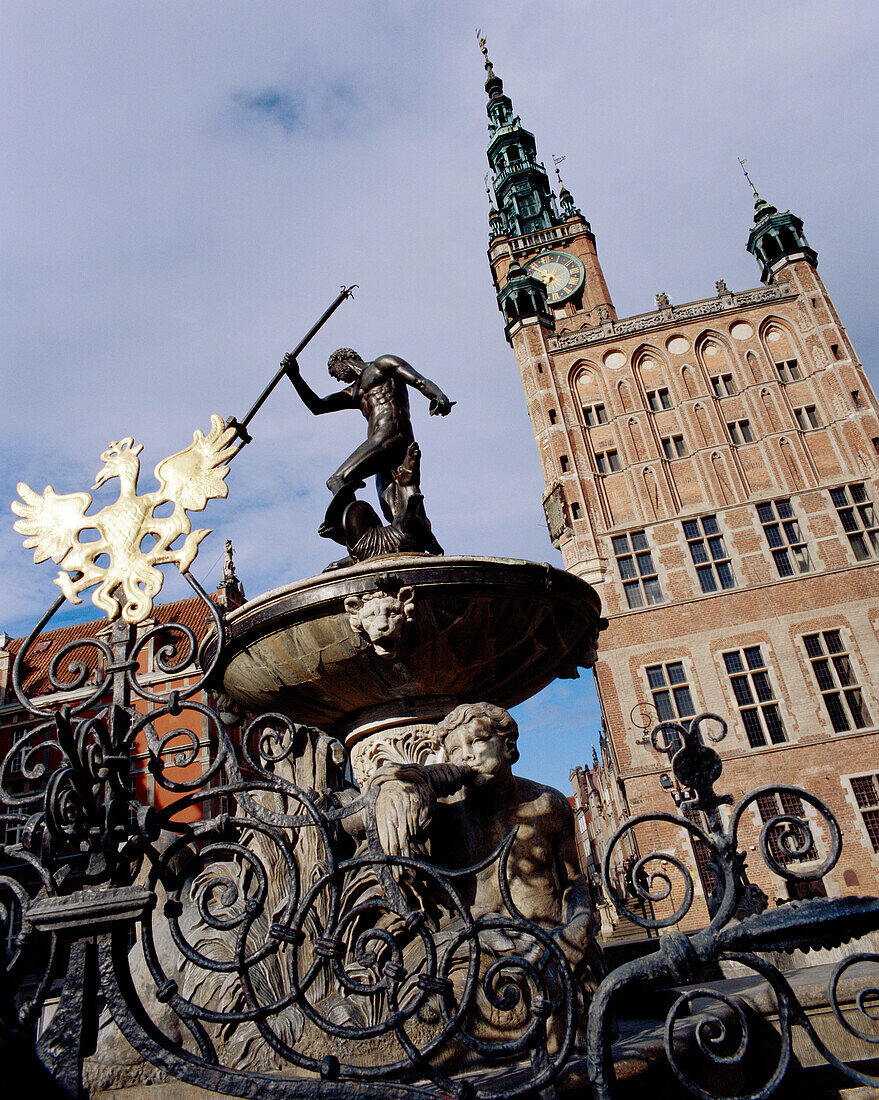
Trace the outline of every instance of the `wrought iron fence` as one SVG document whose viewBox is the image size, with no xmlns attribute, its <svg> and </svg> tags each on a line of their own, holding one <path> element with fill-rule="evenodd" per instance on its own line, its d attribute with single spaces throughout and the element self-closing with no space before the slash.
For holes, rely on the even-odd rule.
<svg viewBox="0 0 879 1100">
<path fill-rule="evenodd" d="M 657 952 L 610 972 L 589 1001 L 553 935 L 519 913 L 509 889 L 510 835 L 489 860 L 465 871 L 448 871 L 416 856 L 387 856 L 379 841 L 375 815 L 376 787 L 361 794 L 345 780 L 346 754 L 338 741 L 274 712 L 239 723 L 221 705 L 206 704 L 225 629 L 220 611 L 187 573 L 219 640 L 202 666 L 193 629 L 165 622 L 141 633 L 116 622 L 107 637 L 76 640 L 63 647 L 50 663 L 51 702 L 29 698 L 22 684 L 27 655 L 63 600 L 48 611 L 15 656 L 14 692 L 33 722 L 9 747 L 0 766 L 4 865 L 0 876 L 7 940 L 5 1003 L 14 999 L 19 1033 L 60 1087 L 77 1096 L 88 1054 L 87 1074 L 124 1073 L 112 1059 L 124 1035 L 128 1074 L 158 1073 L 233 1096 L 509 1097 L 552 1092 L 556 1081 L 585 1049 L 596 1097 L 613 1095 L 613 1008 L 626 989 L 690 982 L 723 957 L 743 963 L 768 981 L 777 998 L 781 1043 L 776 1067 L 744 1096 L 769 1097 L 791 1062 L 791 1027 L 804 1028 L 828 1062 L 856 1081 L 879 1085 L 879 1081 L 845 1066 L 823 1046 L 780 971 L 755 952 L 838 942 L 879 927 L 879 901 L 873 898 L 819 899 L 744 916 L 754 896 L 738 846 L 738 829 L 747 808 L 768 791 L 794 793 L 820 816 L 827 852 L 815 873 L 826 873 L 839 858 L 840 829 L 823 803 L 799 788 L 762 787 L 739 802 L 724 821 L 719 808 L 732 800 L 714 792 L 722 763 L 709 744 L 726 732 L 722 719 L 704 714 L 687 726 L 664 723 L 652 732 L 654 747 L 669 754 L 683 812 L 635 817 L 620 826 L 604 853 L 604 888 L 619 912 L 642 927 L 663 929 Z M 707 925 L 689 933 L 676 930 L 697 895 L 685 862 L 666 853 L 642 857 L 631 873 L 635 892 L 655 906 L 670 896 L 672 872 L 684 883 L 683 900 L 664 916 L 645 917 L 614 890 L 609 871 L 615 846 L 649 820 L 683 829 L 707 847 L 716 881 Z M 678 1051 L 678 1026 L 699 999 L 718 1007 L 697 1022 L 689 1047 L 715 1068 L 741 1064 L 752 1049 L 749 1018 L 733 997 L 696 986 L 677 995 L 664 1023 L 666 1058 L 684 1089 L 701 1098 L 713 1094 Z M 807 873 L 787 856 L 811 851 L 817 837 L 805 818 L 784 813 L 763 824 L 759 854 L 775 873 L 791 881 Z M 473 915 L 465 899 L 467 878 L 494 865 L 507 913 Z M 164 794 L 155 807 L 138 799 L 130 779 L 134 744 L 145 742 L 153 784 Z M 145 680 L 142 657 L 152 645 L 158 672 L 189 681 L 165 694 Z M 854 1027 L 840 1007 L 838 988 L 847 968 L 869 957 L 861 953 L 835 967 L 829 1001 L 844 1027 Z M 875 1044 L 870 990 L 856 1004 L 866 1023 L 853 1031 Z M 48 998 L 59 996 L 53 1018 L 37 1038 L 37 1024 Z"/>
<path fill-rule="evenodd" d="M 708 712 L 687 722 L 661 722 L 650 733 L 654 750 L 669 757 L 674 779 L 671 785 L 680 813 L 647 813 L 626 820 L 609 841 L 603 859 L 603 883 L 617 910 L 642 927 L 665 930 L 656 953 L 624 964 L 604 979 L 589 1007 L 588 1050 L 590 1077 L 597 1100 L 610 1100 L 615 1079 L 611 1051 L 614 1000 L 629 990 L 675 987 L 704 977 L 722 960 L 739 964 L 766 979 L 775 997 L 780 1038 L 773 1065 L 755 1037 L 754 1020 L 741 1000 L 714 986 L 689 985 L 675 996 L 664 1021 L 663 1044 L 669 1067 L 687 1092 L 702 1099 L 721 1096 L 719 1074 L 748 1083 L 730 1094 L 762 1100 L 776 1092 L 792 1064 L 792 1026 L 800 1026 L 829 1065 L 859 1084 L 879 1086 L 879 1080 L 843 1063 L 825 1046 L 784 975 L 762 953 L 837 946 L 879 928 L 879 898 L 815 898 L 768 911 L 765 893 L 749 881 L 738 834 L 746 812 L 767 795 L 792 796 L 812 807 L 819 822 L 786 811 L 763 821 L 757 845 L 761 858 L 773 873 L 790 882 L 820 880 L 839 860 L 842 842 L 838 822 L 821 800 L 801 788 L 775 784 L 757 788 L 737 802 L 713 789 L 722 774 L 722 759 L 710 745 L 726 737 L 726 721 Z M 711 872 L 705 887 L 709 923 L 689 933 L 675 928 L 690 915 L 697 894 L 688 865 L 669 850 L 655 851 L 638 859 L 631 876 L 635 894 L 655 906 L 666 903 L 666 916 L 644 917 L 615 892 L 609 873 L 614 850 L 624 837 L 647 825 L 662 825 L 684 832 L 709 855 Z M 855 1002 L 864 1024 L 857 1028 L 842 1010 L 839 993 L 842 976 L 859 962 L 879 963 L 878 955 L 861 951 L 836 964 L 829 978 L 827 997 L 836 1018 L 847 1032 L 870 1044 L 879 1044 L 879 989 L 862 988 Z M 797 861 L 806 854 L 818 856 L 816 841 L 823 844 L 824 854 L 805 869 Z M 680 902 L 671 905 L 673 880 L 682 892 Z M 719 808 L 732 805 L 725 822 Z M 758 1068 L 748 1073 L 749 1056 Z M 699 1017 L 689 1015 L 698 1001 Z"/>
<path fill-rule="evenodd" d="M 577 983 L 554 937 L 518 912 L 506 877 L 512 835 L 488 861 L 466 871 L 445 871 L 420 858 L 384 854 L 375 823 L 376 788 L 362 794 L 344 782 L 346 755 L 338 741 L 276 713 L 261 714 L 233 732 L 203 697 L 221 650 L 200 670 L 194 631 L 179 623 L 164 623 L 137 636 L 133 629 L 116 623 L 109 640 L 83 639 L 64 646 L 51 662 L 48 681 L 60 699 L 49 706 L 26 697 L 21 674 L 30 648 L 60 603 L 34 629 L 15 659 L 14 690 L 35 724 L 8 749 L 0 774 L 3 821 L 22 828 L 20 842 L 4 846 L 5 920 L 19 927 L 6 971 L 18 988 L 18 1025 L 32 1028 L 51 989 L 63 982 L 59 1007 L 36 1047 L 47 1068 L 75 1095 L 85 1054 L 97 1045 L 98 1065 L 114 1024 L 143 1060 L 171 1077 L 233 1095 L 276 1097 L 359 1094 L 380 1096 L 459 1095 L 511 1097 L 552 1084 L 570 1056 L 581 1005 Z M 508 915 L 471 914 L 460 884 L 495 862 Z M 138 737 L 146 739 L 153 782 L 171 798 L 162 809 L 139 803 L 128 780 L 132 749 Z M 143 682 L 141 659 L 150 643 L 161 643 L 154 664 L 165 675 L 191 674 L 187 687 L 161 695 Z M 211 617 L 217 637 L 223 638 L 222 615 L 188 574 Z M 99 1028 L 94 1018 L 97 988 L 107 1007 Z M 166 718 L 176 719 L 170 732 L 155 732 Z"/>
</svg>

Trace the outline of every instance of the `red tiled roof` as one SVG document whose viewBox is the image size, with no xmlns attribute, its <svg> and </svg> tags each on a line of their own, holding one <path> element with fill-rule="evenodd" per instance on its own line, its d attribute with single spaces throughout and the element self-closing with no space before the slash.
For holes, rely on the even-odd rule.
<svg viewBox="0 0 879 1100">
<path fill-rule="evenodd" d="M 70 643 L 96 637 L 109 626 L 105 618 L 45 631 L 34 641 L 26 656 L 22 687 L 28 696 L 35 697 L 55 691 L 49 680 L 49 668 L 54 656 Z M 151 624 L 178 622 L 192 629 L 199 643 L 206 633 L 210 618 L 208 610 L 197 596 L 186 599 L 155 606 Z M 91 646 L 76 647 L 68 656 L 70 661 L 82 661 L 91 669 L 96 668 L 99 650 Z M 14 657 L 25 643 L 25 637 L 8 641 L 6 648 Z M 63 675 L 64 666 L 58 672 Z"/>
</svg>

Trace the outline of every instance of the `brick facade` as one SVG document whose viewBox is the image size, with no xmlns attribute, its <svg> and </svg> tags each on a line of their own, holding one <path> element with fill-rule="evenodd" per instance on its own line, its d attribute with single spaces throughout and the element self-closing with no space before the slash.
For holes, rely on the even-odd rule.
<svg viewBox="0 0 879 1100">
<path fill-rule="evenodd" d="M 548 249 L 570 251 L 587 271 L 581 291 L 559 306 L 505 315 L 545 478 L 551 533 L 567 568 L 595 585 L 611 625 L 601 637 L 596 679 L 612 755 L 630 814 L 673 809 L 670 794 L 659 785 L 670 765 L 644 734 L 661 717 L 688 717 L 708 709 L 728 719 L 729 732 L 718 748 L 726 764 L 720 788 L 736 798 L 769 781 L 804 786 L 828 804 L 843 829 L 843 857 L 821 884 L 828 894 L 876 893 L 879 868 L 879 778 L 879 674 L 879 531 L 873 505 L 879 498 L 879 405 L 799 229 L 785 238 L 783 226 L 803 223 L 758 199 L 758 213 L 768 211 L 763 276 L 767 286 L 732 294 L 720 281 L 715 296 L 677 307 L 658 295 L 656 311 L 618 320 L 610 304 L 590 228 L 579 213 L 557 218 L 554 226 L 518 236 L 493 232 L 488 258 L 502 301 L 506 278 Z M 642 854 L 658 847 L 696 867 L 693 849 L 687 837 L 642 829 L 638 839 Z M 785 880 L 764 867 L 756 851 L 748 866 L 771 900 L 788 898 Z M 747 851 L 757 845 L 759 812 L 748 810 L 740 840 Z"/>
</svg>

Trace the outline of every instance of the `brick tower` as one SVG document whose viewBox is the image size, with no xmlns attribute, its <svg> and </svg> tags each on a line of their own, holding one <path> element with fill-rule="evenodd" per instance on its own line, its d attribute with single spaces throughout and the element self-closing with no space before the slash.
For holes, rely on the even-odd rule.
<svg viewBox="0 0 879 1100">
<path fill-rule="evenodd" d="M 874 892 L 879 864 L 879 570 L 879 528 L 873 506 L 879 492 L 879 406 L 822 280 L 799 218 L 758 197 L 747 247 L 760 264 L 763 287 L 733 293 L 720 280 L 709 298 L 677 306 L 660 293 L 652 311 L 618 320 L 601 269 L 592 230 L 562 183 L 557 201 L 537 156 L 534 136 L 523 128 L 486 55 L 490 166 L 495 180 L 488 255 L 507 337 L 515 353 L 546 483 L 544 502 L 550 534 L 568 569 L 596 585 L 611 625 L 602 636 L 596 677 L 611 754 L 629 813 L 672 808 L 667 758 L 655 752 L 644 733 L 661 718 L 686 718 L 708 709 L 729 718 L 729 733 L 717 747 L 726 760 L 722 788 L 737 797 L 766 781 L 800 784 L 822 798 L 839 820 L 845 838 L 842 860 L 813 890 L 833 894 Z M 660 847 L 698 866 L 706 893 L 712 876 L 685 838 L 657 833 L 638 838 L 642 853 Z M 766 795 L 741 840 L 755 845 L 762 822 L 779 813 L 813 815 L 798 799 Z M 755 866 L 754 877 L 773 901 L 789 897 L 785 879 Z M 814 853 L 786 853 L 784 859 L 805 868 Z"/>
</svg>

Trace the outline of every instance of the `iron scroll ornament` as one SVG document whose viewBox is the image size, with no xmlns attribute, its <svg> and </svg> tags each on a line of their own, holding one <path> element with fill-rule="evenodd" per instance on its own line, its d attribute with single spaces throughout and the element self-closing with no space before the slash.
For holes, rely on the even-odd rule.
<svg viewBox="0 0 879 1100">
<path fill-rule="evenodd" d="M 753 790 L 733 805 L 725 823 L 719 807 L 733 804 L 733 798 L 713 790 L 722 773 L 722 759 L 710 745 L 724 739 L 728 724 L 717 714 L 704 713 L 686 722 L 661 721 L 649 734 L 654 748 L 668 756 L 674 778 L 674 799 L 685 813 L 647 813 L 625 820 L 608 842 L 602 862 L 602 885 L 617 911 L 644 928 L 667 930 L 654 954 L 627 962 L 606 976 L 595 992 L 588 1010 L 587 1044 L 589 1077 L 596 1100 L 611 1100 L 615 1078 L 611 1050 L 615 1001 L 627 990 L 687 986 L 679 991 L 666 1015 L 662 1043 L 669 1068 L 686 1091 L 700 1100 L 767 1100 L 777 1091 L 792 1065 L 792 1026 L 800 1026 L 821 1056 L 843 1076 L 864 1085 L 879 1086 L 879 1080 L 839 1060 L 818 1035 L 789 982 L 761 953 L 837 946 L 879 929 L 879 898 L 815 898 L 768 911 L 747 877 L 744 854 L 738 848 L 738 834 L 745 813 L 764 795 L 790 794 L 813 809 L 817 822 L 785 812 L 763 822 L 756 848 L 771 871 L 789 881 L 820 879 L 837 864 L 843 843 L 837 821 L 821 800 L 801 788 L 773 783 Z M 642 855 L 631 871 L 632 893 L 653 906 L 672 897 L 672 875 L 680 876 L 682 900 L 663 917 L 648 916 L 629 906 L 614 888 L 611 872 L 614 850 L 623 838 L 642 826 L 670 824 L 700 842 L 709 855 L 714 890 L 705 885 L 709 922 L 689 934 L 675 928 L 691 911 L 697 893 L 687 864 L 666 850 Z M 764 978 L 775 998 L 780 1039 L 773 1066 L 748 1073 L 748 1059 L 758 1054 L 752 1021 L 742 1000 L 710 986 L 696 985 L 720 959 L 738 963 Z M 847 1032 L 870 1044 L 879 1044 L 879 1031 L 854 1026 L 841 1009 L 840 983 L 845 971 L 859 963 L 879 964 L 878 954 L 860 951 L 836 964 L 827 984 L 828 1005 Z M 879 989 L 867 988 L 858 993 L 855 1010 L 866 1026 L 879 1020 Z M 813 858 L 807 870 L 797 869 L 789 862 L 813 853 L 819 822 L 826 850 L 823 858 Z M 721 1092 L 719 1074 L 726 1071 L 742 1074 L 737 1083 Z M 688 1025 L 685 1057 L 680 1040 L 681 1024 Z M 694 1021 L 689 1010 L 699 1001 L 701 1017 Z M 701 1076 L 693 1066 L 701 1058 Z"/>
<path fill-rule="evenodd" d="M 374 790 L 362 794 L 344 783 L 345 752 L 334 739 L 270 712 L 234 728 L 217 707 L 200 702 L 219 654 L 199 665 L 196 632 L 179 622 L 136 630 L 117 622 L 106 636 L 71 641 L 49 663 L 52 704 L 27 698 L 22 681 L 28 653 L 60 604 L 60 599 L 33 630 L 16 657 L 13 680 L 20 702 L 34 720 L 0 763 L 0 797 L 6 840 L 0 883 L 7 923 L 18 929 L 7 964 L 7 988 L 17 987 L 18 1020 L 29 1035 L 54 982 L 64 981 L 59 1008 L 36 1046 L 44 1067 L 73 1095 L 80 1089 L 83 1057 L 94 1044 L 98 988 L 116 1024 L 144 1061 L 170 1077 L 236 1096 L 512 1097 L 552 1087 L 570 1063 L 582 1002 L 577 984 L 553 937 L 517 912 L 506 876 L 513 836 L 479 867 L 450 873 L 414 856 L 386 857 L 378 841 Z M 839 943 L 879 927 L 879 900 L 870 898 L 818 899 L 739 919 L 749 887 L 737 837 L 743 816 L 761 794 L 784 791 L 801 799 L 820 820 L 827 853 L 817 866 L 825 874 L 839 857 L 839 828 L 822 802 L 796 787 L 760 787 L 722 815 L 731 800 L 713 791 L 721 770 L 711 744 L 726 733 L 722 719 L 705 714 L 688 725 L 662 724 L 653 731 L 653 745 L 669 757 L 680 806 L 705 815 L 700 823 L 680 814 L 642 815 L 623 824 L 604 853 L 604 885 L 615 906 L 640 925 L 671 928 L 669 917 L 644 917 L 614 892 L 609 872 L 614 848 L 626 832 L 647 821 L 671 823 L 708 845 L 718 884 L 707 925 L 691 933 L 668 930 L 654 955 L 621 966 L 606 977 L 593 997 L 588 1022 L 589 1075 L 597 1098 L 613 1094 L 612 1011 L 619 994 L 632 985 L 667 987 L 699 978 L 719 958 L 738 961 L 766 978 L 777 999 L 781 1039 L 774 1068 L 742 1097 L 770 1097 L 791 1065 L 791 1028 L 802 1026 L 828 1063 L 863 1085 L 879 1082 L 839 1061 L 816 1034 L 784 976 L 754 952 Z M 669 1065 L 683 1087 L 697 1097 L 714 1096 L 679 1053 L 680 1028 L 691 1026 L 691 1046 L 712 1072 L 743 1065 L 755 1046 L 748 1017 L 736 1000 L 707 986 L 688 986 L 665 1015 L 664 1042 Z M 804 877 L 777 854 L 803 854 L 818 837 L 812 822 L 782 813 L 762 827 L 758 849 L 777 875 Z M 830 978 L 829 1003 L 846 1029 L 874 1044 L 875 991 L 864 990 L 856 1001 L 861 1027 L 842 1011 L 839 990 L 851 966 L 877 957 L 860 953 L 838 964 Z M 508 914 L 473 916 L 463 899 L 466 876 L 495 862 Z M 636 893 L 659 904 L 672 873 L 690 876 L 684 863 L 659 854 L 639 860 L 631 880 Z M 137 742 L 146 744 L 152 780 L 169 800 L 163 808 L 144 805 L 131 791 L 130 758 Z M 154 670 L 190 681 L 165 695 L 142 670 L 150 646 Z M 221 612 L 187 573 L 220 642 L 224 640 Z M 687 1012 L 697 998 L 715 1005 L 694 1029 Z M 675 918 L 685 916 L 696 896 L 691 876 Z M 128 944 L 135 927 L 142 966 L 136 970 Z M 263 1063 L 245 1067 L 256 1049 Z"/>
<path fill-rule="evenodd" d="M 520 914 L 510 894 L 507 869 L 514 833 L 479 866 L 450 873 L 417 856 L 387 857 L 380 845 L 375 820 L 376 788 L 362 794 L 343 781 L 347 756 L 338 741 L 276 713 L 260 715 L 234 730 L 204 698 L 224 641 L 222 614 L 193 577 L 186 575 L 220 641 L 203 669 L 198 664 L 198 636 L 184 623 L 163 623 L 140 631 L 117 621 L 106 637 L 77 639 L 62 648 L 49 665 L 52 704 L 29 698 L 23 686 L 27 655 L 63 600 L 56 601 L 16 654 L 14 689 L 34 724 L 17 738 L 0 766 L 1 821 L 18 841 L 2 846 L 7 868 L 0 876 L 7 923 L 17 929 L 6 984 L 17 987 L 18 1027 L 30 1035 L 50 990 L 62 980 L 61 1002 L 36 1049 L 52 1076 L 75 1095 L 81 1088 L 83 1061 L 95 1044 L 97 988 L 119 1030 L 143 1059 L 167 1076 L 236 1096 L 436 1096 L 513 1097 L 552 1086 L 571 1056 L 582 1004 L 578 985 L 555 938 Z M 507 914 L 472 915 L 464 897 L 467 877 L 495 863 Z M 129 767 L 135 747 L 146 743 L 150 776 L 166 805 L 146 806 L 133 792 Z M 163 694 L 144 671 L 151 646 L 153 668 L 186 685 Z"/>
</svg>

